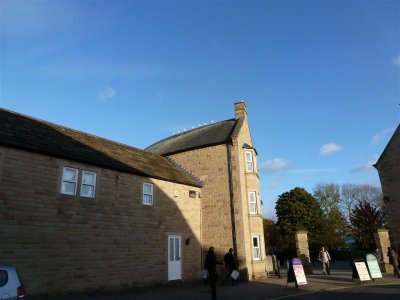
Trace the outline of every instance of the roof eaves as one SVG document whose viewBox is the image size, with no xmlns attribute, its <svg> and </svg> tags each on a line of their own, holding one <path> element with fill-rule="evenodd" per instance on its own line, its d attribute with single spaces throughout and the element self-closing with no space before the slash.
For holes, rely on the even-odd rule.
<svg viewBox="0 0 400 300">
<path fill-rule="evenodd" d="M 249 145 L 246 143 L 244 143 L 242 147 L 242 148 L 247 149 L 251 149 L 255 151 L 256 155 L 258 155 L 257 151 L 253 146 Z"/>
<path fill-rule="evenodd" d="M 165 157 L 166 156 L 172 155 L 189 151 L 205 148 L 215 146 L 221 145 L 229 143 L 229 137 L 227 140 L 220 142 L 216 143 L 212 143 L 205 145 L 193 147 L 182 149 L 166 153 L 160 154 Z"/>
<path fill-rule="evenodd" d="M 170 161 L 173 165 L 181 171 L 188 175 L 195 183 L 196 184 L 192 186 L 195 186 L 201 188 L 204 186 L 204 182 L 202 181 L 187 170 L 170 157 L 166 157 L 166 159 Z"/>
</svg>

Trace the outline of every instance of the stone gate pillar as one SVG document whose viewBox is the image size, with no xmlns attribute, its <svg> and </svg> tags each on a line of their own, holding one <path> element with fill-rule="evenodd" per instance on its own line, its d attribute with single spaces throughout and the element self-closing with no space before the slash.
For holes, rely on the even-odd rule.
<svg viewBox="0 0 400 300">
<path fill-rule="evenodd" d="M 310 261 L 310 255 L 309 251 L 308 238 L 307 236 L 308 232 L 306 231 L 297 231 L 295 234 L 297 256 L 301 259 L 305 273 L 305 274 L 310 275 L 314 274 L 313 273 L 312 269 L 312 265 Z"/>
<path fill-rule="evenodd" d="M 377 230 L 377 232 L 374 232 L 374 237 L 376 246 L 379 248 L 382 254 L 383 264 L 382 263 L 383 271 L 390 272 L 392 268 L 389 264 L 389 258 L 387 254 L 388 252 L 388 247 L 392 246 L 391 245 L 390 243 L 389 230 L 387 229 L 382 228 Z"/>
</svg>

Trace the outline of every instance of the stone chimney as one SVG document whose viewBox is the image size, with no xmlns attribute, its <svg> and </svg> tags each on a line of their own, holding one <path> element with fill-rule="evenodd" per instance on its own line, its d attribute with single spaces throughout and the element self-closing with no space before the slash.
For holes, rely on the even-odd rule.
<svg viewBox="0 0 400 300">
<path fill-rule="evenodd" d="M 235 118 L 238 119 L 242 117 L 247 117 L 247 110 L 245 102 L 242 99 L 241 101 L 234 104 L 235 106 Z"/>
</svg>

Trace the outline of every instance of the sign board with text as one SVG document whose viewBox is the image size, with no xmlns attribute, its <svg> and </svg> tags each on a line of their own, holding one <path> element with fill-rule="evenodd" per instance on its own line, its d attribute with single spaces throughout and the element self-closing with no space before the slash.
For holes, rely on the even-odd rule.
<svg viewBox="0 0 400 300">
<path fill-rule="evenodd" d="M 293 258 L 292 261 L 294 274 L 298 285 L 306 285 L 307 283 L 306 277 L 305 275 L 303 266 L 301 260 L 298 258 Z"/>
<path fill-rule="evenodd" d="M 366 260 L 369 271 L 371 278 L 382 278 L 382 274 L 377 260 L 374 254 L 367 254 L 366 256 Z"/>
<path fill-rule="evenodd" d="M 357 261 L 359 262 L 354 262 L 355 267 L 357 272 L 358 277 L 360 280 L 361 281 L 366 281 L 371 280 L 367 267 L 364 261 Z"/>
</svg>

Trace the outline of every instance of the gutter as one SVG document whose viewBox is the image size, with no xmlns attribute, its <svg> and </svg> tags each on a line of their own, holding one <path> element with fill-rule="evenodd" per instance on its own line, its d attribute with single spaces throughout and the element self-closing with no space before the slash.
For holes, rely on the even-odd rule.
<svg viewBox="0 0 400 300">
<path fill-rule="evenodd" d="M 227 144 L 227 159 L 228 167 L 229 187 L 230 206 L 231 214 L 232 235 L 232 238 L 234 253 L 235 258 L 237 259 L 237 243 L 235 221 L 235 217 L 234 196 L 233 188 L 232 167 L 232 144 Z"/>
</svg>

